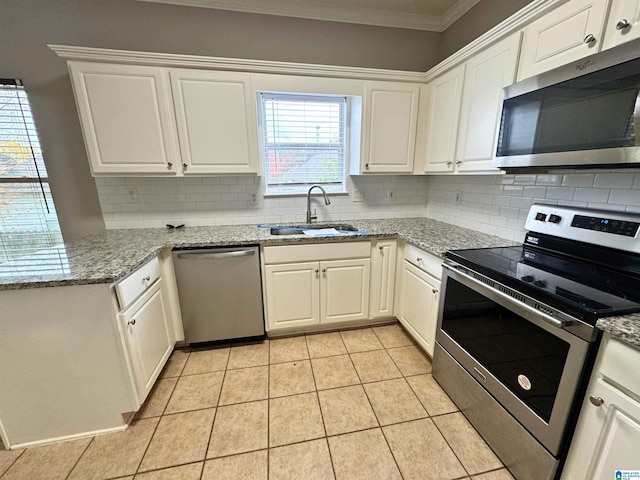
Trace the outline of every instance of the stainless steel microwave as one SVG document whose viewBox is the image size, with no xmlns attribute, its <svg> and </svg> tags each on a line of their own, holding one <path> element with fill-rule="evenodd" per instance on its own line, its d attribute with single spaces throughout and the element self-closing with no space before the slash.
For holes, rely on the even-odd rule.
<svg viewBox="0 0 640 480">
<path fill-rule="evenodd" d="M 501 122 L 493 165 L 504 169 L 582 167 L 640 167 L 640 38 L 522 81 L 505 88 Z"/>
</svg>

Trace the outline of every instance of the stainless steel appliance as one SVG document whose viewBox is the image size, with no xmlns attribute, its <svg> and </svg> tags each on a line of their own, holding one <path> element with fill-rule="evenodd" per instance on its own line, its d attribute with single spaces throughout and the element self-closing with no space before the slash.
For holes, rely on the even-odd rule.
<svg viewBox="0 0 640 480">
<path fill-rule="evenodd" d="M 527 234 L 523 246 L 462 250 L 446 252 L 433 367 L 433 375 L 518 480 L 541 480 L 558 478 L 568 447 L 600 337 L 595 325 L 598 318 L 640 311 L 640 215 L 537 204 L 531 207 L 526 223 Z"/>
<path fill-rule="evenodd" d="M 265 333 L 262 300 L 262 290 L 258 247 L 248 247 L 177 249 L 173 250 L 173 257 L 186 342 L 193 343 L 256 337 L 263 337 Z"/>
<path fill-rule="evenodd" d="M 597 166 L 633 166 L 640 163 L 640 40 L 635 40 L 506 87 L 494 166 L 507 169 L 539 167 L 548 168 L 568 166 L 592 167 Z"/>
</svg>

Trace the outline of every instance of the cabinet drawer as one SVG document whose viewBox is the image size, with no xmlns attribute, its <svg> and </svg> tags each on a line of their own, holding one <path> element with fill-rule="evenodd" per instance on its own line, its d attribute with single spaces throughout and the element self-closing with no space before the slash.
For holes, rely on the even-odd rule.
<svg viewBox="0 0 640 480">
<path fill-rule="evenodd" d="M 430 274 L 437 279 L 441 279 L 442 269 L 442 259 L 436 256 L 426 252 L 412 245 L 406 244 L 404 251 L 404 258 L 409 262 Z"/>
<path fill-rule="evenodd" d="M 346 242 L 342 243 L 333 243 L 317 244 L 295 245 L 264 247 L 264 258 L 265 264 L 301 262 L 358 258 L 368 258 L 371 254 L 371 246 L 370 242 Z"/>
<path fill-rule="evenodd" d="M 606 338 L 601 348 L 602 363 L 599 370 L 602 375 L 612 380 L 616 383 L 623 386 L 636 395 L 640 397 L 640 377 L 637 372 L 637 368 L 640 363 L 640 349 L 634 347 L 610 337 Z"/>
<path fill-rule="evenodd" d="M 160 265 L 157 257 L 154 258 L 124 279 L 119 282 L 115 285 L 116 292 L 120 308 L 123 309 L 142 294 L 142 293 L 160 277 Z"/>
</svg>

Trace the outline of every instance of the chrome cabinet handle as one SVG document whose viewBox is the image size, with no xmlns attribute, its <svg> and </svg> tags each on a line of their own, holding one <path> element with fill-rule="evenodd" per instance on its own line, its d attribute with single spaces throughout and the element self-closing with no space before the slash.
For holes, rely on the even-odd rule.
<svg viewBox="0 0 640 480">
<path fill-rule="evenodd" d="M 616 29 L 618 30 L 622 30 L 630 26 L 630 24 L 628 20 L 626 19 L 621 19 L 616 25 Z"/>
<path fill-rule="evenodd" d="M 595 42 L 596 41 L 596 37 L 592 34 L 588 34 L 584 39 L 584 43 L 589 45 Z"/>
<path fill-rule="evenodd" d="M 150 276 L 147 276 L 143 278 L 143 281 L 147 282 L 150 281 L 151 277 L 150 279 Z"/>
<path fill-rule="evenodd" d="M 601 397 L 595 396 L 590 396 L 589 399 L 592 404 L 597 407 L 601 406 L 604 402 L 604 401 Z"/>
<path fill-rule="evenodd" d="M 422 262 L 422 258 L 418 257 L 416 258 L 416 262 Z"/>
<path fill-rule="evenodd" d="M 127 322 L 128 325 L 132 325 L 132 326 L 136 324 L 136 320 L 134 319 L 131 320 Z"/>
<path fill-rule="evenodd" d="M 173 163 L 172 162 L 168 162 L 167 165 L 167 169 L 171 170 L 173 165 Z"/>
<path fill-rule="evenodd" d="M 452 162 L 451 161 L 447 161 L 446 164 L 447 167 L 451 166 Z"/>
<path fill-rule="evenodd" d="M 461 160 L 457 160 L 455 163 L 457 164 L 455 165 L 459 165 L 457 166 L 461 165 L 462 161 Z"/>
<path fill-rule="evenodd" d="M 177 256 L 178 259 L 220 259 L 225 258 L 246 256 L 250 256 L 255 254 L 255 250 L 235 250 L 237 251 L 232 251 L 217 253 L 178 253 Z"/>
</svg>

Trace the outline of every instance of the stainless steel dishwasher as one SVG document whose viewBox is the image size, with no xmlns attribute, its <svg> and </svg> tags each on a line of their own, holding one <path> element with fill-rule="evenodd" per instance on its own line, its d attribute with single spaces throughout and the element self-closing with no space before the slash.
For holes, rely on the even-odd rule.
<svg viewBox="0 0 640 480">
<path fill-rule="evenodd" d="M 259 255 L 259 247 L 230 247 L 219 248 L 174 249 L 173 257 L 185 335 L 185 343 L 195 343 L 264 336 L 265 335 Z"/>
</svg>

